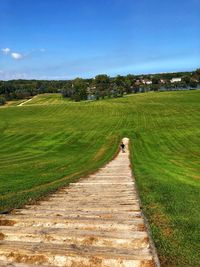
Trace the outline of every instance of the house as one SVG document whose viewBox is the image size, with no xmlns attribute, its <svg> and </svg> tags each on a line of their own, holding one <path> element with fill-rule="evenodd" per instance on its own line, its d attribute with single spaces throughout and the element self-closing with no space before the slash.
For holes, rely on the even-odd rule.
<svg viewBox="0 0 200 267">
<path fill-rule="evenodd" d="M 182 78 L 172 78 L 171 81 L 171 83 L 181 82 L 182 80 Z"/>
<path fill-rule="evenodd" d="M 199 82 L 197 78 L 193 77 L 191 79 L 192 82 L 198 83 Z"/>
<path fill-rule="evenodd" d="M 163 84 L 167 83 L 166 82 L 164 79 L 160 79 L 160 83 Z"/>
<path fill-rule="evenodd" d="M 95 100 L 96 98 L 95 94 L 96 92 L 96 86 L 88 86 L 86 91 L 87 93 L 87 99 L 90 100 Z"/>
<path fill-rule="evenodd" d="M 86 93 L 90 95 L 95 94 L 96 90 L 96 86 L 88 86 L 86 91 L 88 92 Z"/>
<path fill-rule="evenodd" d="M 152 81 L 151 80 L 147 80 L 146 83 L 146 85 L 151 85 L 152 83 Z"/>
<path fill-rule="evenodd" d="M 143 84 L 150 85 L 152 84 L 152 81 L 147 79 L 142 79 L 141 81 Z"/>
<path fill-rule="evenodd" d="M 141 85 L 141 84 L 140 80 L 136 80 L 135 85 L 137 86 Z"/>
</svg>

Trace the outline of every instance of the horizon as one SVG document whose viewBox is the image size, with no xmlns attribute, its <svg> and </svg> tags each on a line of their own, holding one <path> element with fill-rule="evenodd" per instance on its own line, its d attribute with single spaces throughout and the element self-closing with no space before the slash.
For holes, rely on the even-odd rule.
<svg viewBox="0 0 200 267">
<path fill-rule="evenodd" d="M 21 79 L 30 80 L 69 80 L 79 77 L 86 79 L 92 78 L 99 74 L 104 73 L 112 77 L 119 75 L 124 76 L 128 74 L 139 75 L 148 75 L 178 72 L 190 72 L 199 68 L 200 50 L 200 22 L 199 18 L 200 2 L 196 0 L 192 0 L 188 3 L 184 3 L 180 0 L 163 2 L 156 0 L 151 1 L 143 0 L 139 3 L 129 0 L 105 0 L 100 3 L 95 3 L 91 0 L 64 1 L 46 0 L 41 1 L 11 0 L 1 0 L 0 5 L 2 12 L 0 19 L 0 34 L 4 37 L 0 44 L 0 80 L 17 80 Z"/>
<path fill-rule="evenodd" d="M 130 73 L 124 75 L 118 74 L 117 74 L 114 76 L 109 76 L 109 75 L 105 73 L 100 73 L 96 75 L 107 75 L 110 79 L 117 77 L 118 75 L 124 77 L 128 75 L 132 75 L 137 77 L 138 76 L 147 76 L 170 74 L 188 73 L 191 73 L 196 71 L 196 69 L 194 70 L 189 70 L 177 72 L 174 71 L 170 72 L 166 72 L 148 73 L 138 73 L 140 74 Z M 0 78 L 0 81 L 6 82 L 13 81 L 26 80 L 24 81 L 28 80 L 43 81 L 68 81 L 73 80 L 77 78 L 88 80 L 86 79 L 95 79 L 95 76 L 91 76 L 93 77 L 84 77 L 86 78 L 81 77 L 77 77 L 70 79 L 45 79 L 47 80 L 39 79 L 26 79 L 21 78 L 17 79 L 1 80 Z M 197 69 L 199 69 L 198 67 Z"/>
</svg>

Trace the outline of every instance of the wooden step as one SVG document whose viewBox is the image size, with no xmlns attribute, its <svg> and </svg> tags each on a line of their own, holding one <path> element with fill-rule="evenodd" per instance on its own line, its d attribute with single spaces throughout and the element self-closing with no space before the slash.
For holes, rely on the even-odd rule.
<svg viewBox="0 0 200 267">
<path fill-rule="evenodd" d="M 51 217 L 51 221 L 54 222 L 73 222 L 86 221 L 91 221 L 95 223 L 97 222 L 104 223 L 117 223 L 124 224 L 122 223 L 128 224 L 132 224 L 135 222 L 143 222 L 143 218 L 138 213 L 130 214 L 133 216 L 122 218 L 124 214 L 123 212 L 120 217 L 120 214 L 118 214 L 118 218 L 115 216 L 113 219 L 112 216 L 104 217 L 95 217 L 94 215 L 94 218 L 86 216 L 88 214 L 84 214 L 81 216 L 73 216 L 76 214 L 64 215 L 66 216 L 52 215 Z M 10 224 L 6 224 L 6 221 L 10 221 L 11 225 L 17 224 L 24 225 L 28 222 L 41 222 L 39 221 L 45 222 L 49 222 L 49 219 L 45 214 L 41 215 L 33 214 L 33 216 L 28 215 L 14 214 L 8 214 L 4 215 L 0 215 L 0 226 L 5 226 Z"/>
<path fill-rule="evenodd" d="M 133 249 L 129 250 L 125 249 L 113 249 L 109 247 L 95 247 L 91 246 L 69 245 L 49 244 L 25 242 L 17 242 L 1 241 L 0 244 L 1 249 L 0 252 L 0 260 L 14 261 L 14 262 L 38 265 L 51 266 L 51 265 L 64 266 L 95 266 L 95 264 L 100 264 L 98 266 L 152 266 L 153 258 L 148 248 L 142 249 Z"/>
<path fill-rule="evenodd" d="M 4 261 L 0 261 L 0 267 L 35 267 L 35 264 L 30 264 L 11 262 L 4 259 Z M 37 267 L 45 267 L 45 265 L 37 265 Z M 51 267 L 59 267 L 57 264 L 57 266 L 55 265 L 51 265 Z"/>
<path fill-rule="evenodd" d="M 32 221 L 34 220 L 28 221 L 19 221 L 14 224 L 16 225 L 11 228 L 18 227 L 31 227 L 29 226 L 36 227 L 43 227 L 60 228 L 64 228 L 69 229 L 67 228 L 82 229 L 97 229 L 103 231 L 110 231 L 108 230 L 115 231 L 119 230 L 128 231 L 135 231 L 133 230 L 139 231 L 143 231 L 145 228 L 144 223 L 142 219 L 137 219 L 130 223 L 120 223 L 112 221 L 102 221 L 82 220 L 77 221 L 63 220 L 52 220 L 46 221 L 38 220 Z M 4 226 L 0 226 L 0 231 L 4 229 L 6 227 Z"/>
<path fill-rule="evenodd" d="M 84 230 L 70 229 L 60 228 L 56 228 L 34 227 L 26 227 L 25 229 L 17 227 L 18 228 L 5 227 L 0 233 L 0 239 L 6 241 L 38 242 L 57 244 L 65 244 L 69 245 L 71 244 L 88 245 L 92 245 L 97 247 L 108 246 L 115 248 L 131 248 L 136 249 L 149 247 L 148 238 L 146 232 L 141 232 L 133 231 L 135 232 L 127 231 L 129 232 L 117 231 L 118 232 L 112 231 Z"/>
<path fill-rule="evenodd" d="M 52 211 L 53 212 L 44 210 L 42 211 L 37 211 L 37 213 L 34 213 L 34 217 L 36 218 L 41 216 L 45 216 L 51 219 L 51 217 L 59 216 L 66 217 L 64 216 L 71 217 L 85 217 L 90 218 L 117 219 L 124 218 L 124 220 L 127 220 L 137 218 L 141 218 L 141 211 L 119 212 L 114 212 L 110 213 L 109 211 L 103 211 L 105 212 L 99 211 L 95 211 L 97 212 L 91 211 L 92 212 L 86 211 L 77 211 L 73 213 L 65 211 L 58 211 L 60 212 Z M 28 210 L 24 209 L 21 209 L 13 211 L 13 214 L 21 216 L 21 215 L 30 216 L 33 214 L 33 213 Z M 0 224 L 4 223 L 4 220 L 0 220 Z"/>
</svg>

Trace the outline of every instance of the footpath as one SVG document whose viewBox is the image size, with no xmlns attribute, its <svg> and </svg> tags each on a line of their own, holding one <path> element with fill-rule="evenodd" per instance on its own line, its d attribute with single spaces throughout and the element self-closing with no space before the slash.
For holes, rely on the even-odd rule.
<svg viewBox="0 0 200 267">
<path fill-rule="evenodd" d="M 152 246 L 142 213 L 131 170 L 130 165 L 128 143 L 128 139 L 122 139 L 126 145 L 126 153 L 119 152 L 116 158 L 95 173 L 72 184 L 65 188 L 59 190 L 47 198 L 34 205 L 28 205 L 21 209 L 16 209 L 10 214 L 0 215 L 0 267 L 43 267 L 47 266 L 58 267 L 126 267 L 148 267 L 159 266 L 156 262 L 156 255 Z"/>
</svg>

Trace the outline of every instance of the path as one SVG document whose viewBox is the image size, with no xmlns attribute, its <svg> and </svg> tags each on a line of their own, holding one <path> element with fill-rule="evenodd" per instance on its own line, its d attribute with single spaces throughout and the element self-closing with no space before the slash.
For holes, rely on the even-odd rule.
<svg viewBox="0 0 200 267">
<path fill-rule="evenodd" d="M 80 181 L 60 190 L 45 200 L 36 205 L 28 205 L 23 209 L 19 209 L 8 215 L 1 215 L 0 220 L 0 267 L 8 266 L 13 267 L 50 266 L 59 267 L 63 266 L 76 267 L 99 267 L 103 266 L 112 267 L 149 267 L 155 266 L 149 243 L 149 239 L 141 212 L 139 202 L 130 168 L 129 151 L 125 153 L 119 153 L 117 157 L 96 173 L 91 175 L 87 178 L 81 179 Z M 128 143 L 128 138 L 123 140 Z"/>
<path fill-rule="evenodd" d="M 18 106 L 22 106 L 27 103 L 33 100 L 36 96 L 32 97 L 32 98 L 25 101 L 19 104 Z"/>
</svg>

